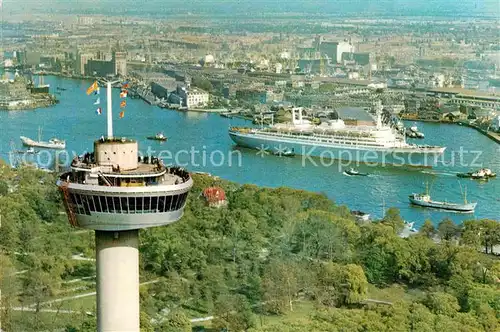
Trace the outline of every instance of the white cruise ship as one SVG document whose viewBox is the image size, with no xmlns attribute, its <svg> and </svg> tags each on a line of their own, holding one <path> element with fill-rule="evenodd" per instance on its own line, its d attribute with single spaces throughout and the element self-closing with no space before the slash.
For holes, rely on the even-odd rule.
<svg viewBox="0 0 500 332">
<path fill-rule="evenodd" d="M 313 125 L 307 120 L 303 119 L 302 109 L 296 108 L 292 110 L 292 122 L 285 124 L 276 124 L 263 129 L 235 127 L 230 128 L 229 133 L 231 138 L 237 145 L 250 148 L 267 151 L 274 154 L 287 151 L 291 151 L 302 156 L 344 160 L 351 162 L 385 165 L 402 166 L 431 167 L 437 163 L 439 156 L 443 154 L 446 147 L 410 144 L 406 142 L 405 135 L 388 125 L 383 124 L 381 119 L 382 107 L 379 102 L 376 111 L 376 126 L 354 126 L 346 125 L 342 119 L 330 120 L 319 125 Z"/>
</svg>

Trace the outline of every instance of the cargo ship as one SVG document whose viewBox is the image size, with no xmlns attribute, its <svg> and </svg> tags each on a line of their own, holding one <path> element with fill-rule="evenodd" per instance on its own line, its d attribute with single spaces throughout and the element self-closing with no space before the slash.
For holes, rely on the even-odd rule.
<svg viewBox="0 0 500 332">
<path fill-rule="evenodd" d="M 382 165 L 426 167 L 432 167 L 437 164 L 446 147 L 425 145 L 407 144 L 405 135 L 389 124 L 382 123 L 382 106 L 380 102 L 376 105 L 376 125 L 346 125 L 342 119 L 329 120 L 318 125 L 314 125 L 308 120 L 304 119 L 301 108 L 292 109 L 292 123 L 279 123 L 263 128 L 251 128 L 233 127 L 229 129 L 229 137 L 239 146 L 275 153 L 276 151 L 293 150 L 297 154 L 308 157 L 344 160 L 351 162 Z"/>
<path fill-rule="evenodd" d="M 427 185 L 427 189 L 425 193 L 418 194 L 414 193 L 409 196 L 409 200 L 411 204 L 420 206 L 422 207 L 440 209 L 455 212 L 469 213 L 473 213 L 476 207 L 477 203 L 475 202 L 468 202 L 466 196 L 466 192 L 464 192 L 464 203 L 453 203 L 436 201 L 432 201 L 429 192 Z"/>
<path fill-rule="evenodd" d="M 20 136 L 21 142 L 22 140 L 23 145 L 31 147 L 36 147 L 50 149 L 65 149 L 66 145 L 65 141 L 56 138 L 52 138 L 48 141 L 42 141 L 41 138 L 41 129 L 39 126 L 38 133 L 38 140 L 34 140 L 30 138 L 24 136 Z"/>
</svg>

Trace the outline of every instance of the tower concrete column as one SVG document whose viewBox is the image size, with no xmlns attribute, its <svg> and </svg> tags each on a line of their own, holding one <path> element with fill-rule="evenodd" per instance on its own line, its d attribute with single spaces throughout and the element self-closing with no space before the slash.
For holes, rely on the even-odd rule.
<svg viewBox="0 0 500 332">
<path fill-rule="evenodd" d="M 109 139 L 113 138 L 113 126 L 112 105 L 112 82 L 108 81 L 107 84 L 107 136 Z"/>
<path fill-rule="evenodd" d="M 96 246 L 97 288 L 97 324 L 98 332 L 140 332 L 139 284 L 139 256 L 138 249 L 139 243 L 138 230 L 122 231 L 99 231 L 95 230 Z"/>
</svg>

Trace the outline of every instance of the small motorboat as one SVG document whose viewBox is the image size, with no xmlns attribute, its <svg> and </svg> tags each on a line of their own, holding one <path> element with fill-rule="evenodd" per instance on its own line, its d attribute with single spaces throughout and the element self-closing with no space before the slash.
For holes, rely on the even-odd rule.
<svg viewBox="0 0 500 332">
<path fill-rule="evenodd" d="M 31 147 L 26 150 L 19 150 L 15 151 L 16 153 L 21 154 L 36 154 L 40 151 L 38 150 L 36 150 L 32 147 Z"/>
<path fill-rule="evenodd" d="M 415 223 L 413 222 L 404 221 L 404 227 L 408 229 L 409 231 L 413 233 L 418 232 L 418 231 L 414 226 Z"/>
<path fill-rule="evenodd" d="M 167 139 L 167 137 L 162 133 L 158 133 L 154 136 L 148 136 L 147 139 L 149 140 L 166 141 Z"/>
<path fill-rule="evenodd" d="M 62 91 L 66 91 L 67 89 L 62 87 L 58 87 L 55 89 Z"/>
<path fill-rule="evenodd" d="M 414 124 L 409 128 L 412 132 L 416 133 L 418 132 L 418 128 L 416 124 Z"/>
<path fill-rule="evenodd" d="M 274 151 L 274 155 L 278 156 L 291 157 L 295 156 L 295 153 L 293 147 L 290 151 L 290 149 L 279 150 L 275 152 Z"/>
<path fill-rule="evenodd" d="M 370 214 L 368 214 L 358 210 L 353 210 L 355 211 L 351 211 L 351 214 L 355 217 L 357 221 L 361 221 L 366 222 L 370 220 Z"/>
<path fill-rule="evenodd" d="M 344 170 L 344 174 L 351 176 L 367 176 L 370 174 L 366 173 L 362 173 L 358 171 L 353 168 L 348 169 L 350 170 Z"/>
<path fill-rule="evenodd" d="M 219 113 L 221 117 L 232 118 L 233 116 L 234 115 L 230 112 L 222 112 L 220 113 Z"/>
</svg>

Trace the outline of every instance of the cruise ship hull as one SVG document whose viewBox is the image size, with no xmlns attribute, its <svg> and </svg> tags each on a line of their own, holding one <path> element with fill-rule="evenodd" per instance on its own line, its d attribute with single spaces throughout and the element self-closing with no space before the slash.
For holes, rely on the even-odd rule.
<svg viewBox="0 0 500 332">
<path fill-rule="evenodd" d="M 381 148 L 375 147 L 368 149 L 364 147 L 352 146 L 340 146 L 321 142 L 300 140 L 283 137 L 269 137 L 252 133 L 244 133 L 236 131 L 229 131 L 230 138 L 239 146 L 268 152 L 272 154 L 280 151 L 291 150 L 296 154 L 301 155 L 305 162 L 310 161 L 313 165 L 318 163 L 314 158 L 319 158 L 322 160 L 340 160 L 355 163 L 375 164 L 377 165 L 425 167 L 433 167 L 439 163 L 445 148 L 425 149 L 418 149 L 409 147 L 405 148 Z"/>
</svg>

